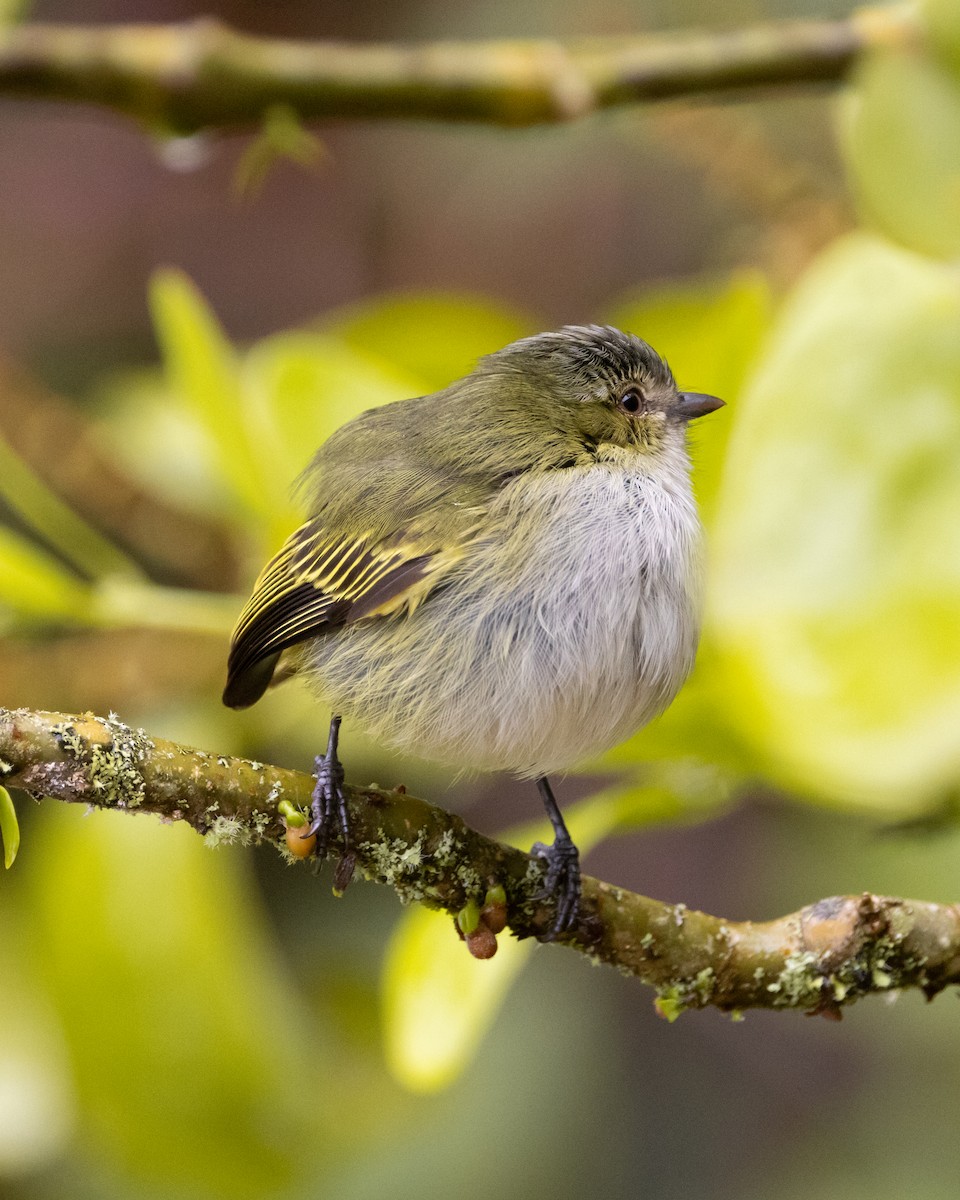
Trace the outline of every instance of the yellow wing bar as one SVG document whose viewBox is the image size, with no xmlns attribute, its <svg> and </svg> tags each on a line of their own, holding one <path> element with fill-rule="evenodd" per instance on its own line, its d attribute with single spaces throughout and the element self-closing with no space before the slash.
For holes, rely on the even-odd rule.
<svg viewBox="0 0 960 1200">
<path fill-rule="evenodd" d="M 312 520 L 295 531 L 262 572 L 240 616 L 232 638 L 224 703 L 232 707 L 245 707 L 255 702 L 267 687 L 281 652 L 289 647 L 350 621 L 385 615 L 420 604 L 437 581 L 464 553 L 463 543 L 455 549 L 411 542 L 374 545 L 368 535 L 348 540 L 334 537 Z"/>
</svg>

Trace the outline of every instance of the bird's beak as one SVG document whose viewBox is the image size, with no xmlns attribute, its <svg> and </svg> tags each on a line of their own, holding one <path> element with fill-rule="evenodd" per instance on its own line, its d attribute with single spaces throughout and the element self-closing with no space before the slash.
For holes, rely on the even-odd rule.
<svg viewBox="0 0 960 1200">
<path fill-rule="evenodd" d="M 724 401 L 714 396 L 708 394 L 689 392 L 680 392 L 679 397 L 679 404 L 678 409 L 680 418 L 685 421 L 689 421 L 711 413 L 724 406 Z"/>
</svg>

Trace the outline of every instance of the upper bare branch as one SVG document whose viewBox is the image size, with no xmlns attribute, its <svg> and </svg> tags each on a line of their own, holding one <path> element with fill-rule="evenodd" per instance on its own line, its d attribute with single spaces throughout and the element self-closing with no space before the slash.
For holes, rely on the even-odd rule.
<svg viewBox="0 0 960 1200">
<path fill-rule="evenodd" d="M 918 34 L 908 9 L 867 10 L 843 20 L 770 22 L 737 31 L 628 36 L 567 43 L 545 40 L 417 44 L 354 44 L 273 39 L 245 35 L 208 18 L 178 25 L 66 26 L 26 23 L 0 33 L 0 95 L 100 105 L 127 114 L 156 129 L 180 133 L 257 124 L 271 105 L 289 104 L 303 120 L 411 118 L 520 126 L 572 120 L 602 109 L 679 96 L 717 94 L 800 84 L 837 83 L 861 53 L 874 44 L 914 40 Z"/>
</svg>

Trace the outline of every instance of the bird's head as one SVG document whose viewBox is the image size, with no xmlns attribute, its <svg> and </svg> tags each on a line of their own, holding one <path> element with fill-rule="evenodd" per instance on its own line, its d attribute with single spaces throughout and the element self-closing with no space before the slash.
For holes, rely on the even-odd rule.
<svg viewBox="0 0 960 1200">
<path fill-rule="evenodd" d="M 683 444 L 688 423 L 721 407 L 724 401 L 707 394 L 679 390 L 667 362 L 644 340 L 610 326 L 566 326 L 558 331 L 521 339 L 484 359 L 477 370 L 484 376 L 505 376 L 518 382 L 516 387 L 505 389 L 515 419 L 549 428 L 602 454 L 604 446 L 655 454 L 669 444 Z"/>
</svg>

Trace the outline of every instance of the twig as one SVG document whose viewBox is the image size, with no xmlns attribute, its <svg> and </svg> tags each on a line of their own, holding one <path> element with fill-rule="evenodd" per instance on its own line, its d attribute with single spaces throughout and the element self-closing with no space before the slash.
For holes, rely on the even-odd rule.
<svg viewBox="0 0 960 1200">
<path fill-rule="evenodd" d="M 831 897 L 770 923 L 734 922 L 650 899 L 586 876 L 582 920 L 563 943 L 656 987 L 661 1011 L 671 1018 L 685 1008 L 713 1005 L 727 1011 L 757 1007 L 799 1009 L 838 1017 L 841 1007 L 866 994 L 916 986 L 931 997 L 948 985 L 960 984 L 960 908 L 872 895 Z M 186 822 L 212 842 L 286 844 L 278 806 L 284 800 L 301 809 L 309 803 L 312 777 L 250 761 L 213 755 L 150 737 L 111 718 L 0 709 L 0 782 L 34 796 L 153 814 Z M 509 926 L 517 936 L 543 937 L 552 925 L 551 908 L 537 895 L 543 883 L 543 862 L 471 830 L 460 818 L 403 792 L 370 787 L 348 789 L 356 863 L 366 876 L 392 887 L 404 901 L 418 901 L 456 913 L 498 884 L 506 891 Z"/>
<path fill-rule="evenodd" d="M 239 33 L 212 19 L 165 25 L 66 26 L 25 22 L 0 34 L 0 95 L 105 106 L 133 117 L 152 128 L 171 133 L 257 124 L 272 105 L 287 104 L 304 120 L 410 118 L 483 122 L 508 126 L 569 121 L 603 109 L 680 96 L 739 93 L 753 89 L 839 82 L 862 52 L 879 44 L 913 42 L 919 35 L 909 8 L 870 9 L 841 20 L 775 22 L 727 32 L 691 32 L 598 39 L 567 43 L 545 40 L 417 44 L 355 44 L 262 38 Z"/>
</svg>

